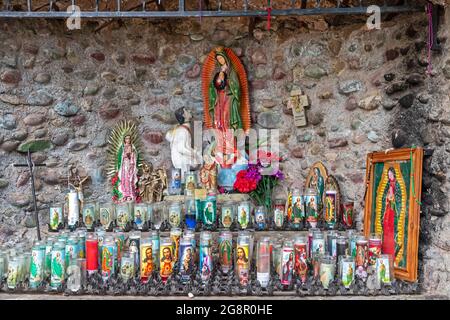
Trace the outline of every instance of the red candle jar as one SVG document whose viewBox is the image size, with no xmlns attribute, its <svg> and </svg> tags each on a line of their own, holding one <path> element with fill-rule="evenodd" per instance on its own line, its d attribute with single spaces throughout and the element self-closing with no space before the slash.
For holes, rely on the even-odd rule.
<svg viewBox="0 0 450 320">
<path fill-rule="evenodd" d="M 86 270 L 91 274 L 98 271 L 98 239 L 96 234 L 94 233 L 88 233 L 86 239 Z"/>
</svg>

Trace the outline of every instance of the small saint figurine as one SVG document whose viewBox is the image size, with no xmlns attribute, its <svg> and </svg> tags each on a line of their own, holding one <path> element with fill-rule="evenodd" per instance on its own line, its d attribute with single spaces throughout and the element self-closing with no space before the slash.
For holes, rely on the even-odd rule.
<svg viewBox="0 0 450 320">
<path fill-rule="evenodd" d="M 140 160 L 140 154 L 137 147 L 138 141 L 137 129 L 135 124 L 130 121 L 123 121 L 114 129 L 110 136 L 108 154 L 109 167 L 108 174 L 112 177 L 111 182 L 113 189 L 113 201 L 117 203 L 124 202 L 133 201 L 140 202 L 138 183 L 138 167 L 141 165 Z"/>
<path fill-rule="evenodd" d="M 169 141 L 171 150 L 171 159 L 174 168 L 181 170 L 181 181 L 184 181 L 185 173 L 191 170 L 191 168 L 201 163 L 201 155 L 199 151 L 192 147 L 191 142 L 191 135 L 190 122 L 192 119 L 192 114 L 187 108 L 181 107 L 175 111 L 175 117 L 180 124 L 166 133 L 166 140 Z"/>
</svg>

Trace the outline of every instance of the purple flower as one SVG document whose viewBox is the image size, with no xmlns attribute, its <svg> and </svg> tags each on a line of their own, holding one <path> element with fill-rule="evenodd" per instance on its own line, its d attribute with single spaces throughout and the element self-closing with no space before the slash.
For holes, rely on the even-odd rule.
<svg viewBox="0 0 450 320">
<path fill-rule="evenodd" d="M 284 179 L 284 174 L 279 170 L 274 174 L 276 175 L 274 175 L 277 179 L 282 180 Z"/>
</svg>

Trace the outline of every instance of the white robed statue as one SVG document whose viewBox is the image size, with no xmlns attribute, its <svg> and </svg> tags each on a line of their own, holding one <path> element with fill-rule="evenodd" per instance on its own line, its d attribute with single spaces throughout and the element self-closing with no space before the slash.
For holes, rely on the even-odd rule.
<svg viewBox="0 0 450 320">
<path fill-rule="evenodd" d="M 191 167 L 194 167 L 201 163 L 202 157 L 199 151 L 192 147 L 191 142 L 191 130 L 189 124 L 192 118 L 192 115 L 190 111 L 184 107 L 182 107 L 175 111 L 175 116 L 179 124 L 174 128 L 168 131 L 166 135 L 166 140 L 169 141 L 171 150 L 171 159 L 174 168 L 181 170 L 181 180 L 184 181 L 185 173 L 191 170 Z"/>
</svg>

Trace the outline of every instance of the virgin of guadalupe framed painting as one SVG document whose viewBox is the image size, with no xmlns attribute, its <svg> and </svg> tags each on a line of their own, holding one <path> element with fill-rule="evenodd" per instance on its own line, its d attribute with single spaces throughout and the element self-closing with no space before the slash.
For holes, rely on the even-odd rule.
<svg viewBox="0 0 450 320">
<path fill-rule="evenodd" d="M 418 249 L 422 172 L 423 148 L 407 148 L 386 152 L 376 152 L 368 154 L 367 163 L 366 182 L 367 186 L 365 204 L 364 231 L 365 237 L 374 232 L 380 234 L 382 238 L 382 254 L 391 254 L 394 265 L 394 273 L 396 278 L 413 282 L 417 280 L 418 258 Z"/>
</svg>

